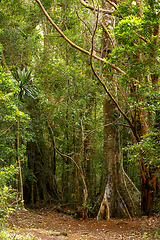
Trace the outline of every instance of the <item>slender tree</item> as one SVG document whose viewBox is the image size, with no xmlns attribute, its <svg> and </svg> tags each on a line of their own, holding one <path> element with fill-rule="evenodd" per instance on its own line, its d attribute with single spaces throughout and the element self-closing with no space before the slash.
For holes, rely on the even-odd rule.
<svg viewBox="0 0 160 240">
<path fill-rule="evenodd" d="M 31 70 L 27 70 L 27 72 L 24 67 L 22 71 L 19 69 L 14 71 L 14 76 L 18 84 L 19 92 L 17 96 L 18 100 L 18 111 L 20 111 L 20 109 L 21 101 L 25 98 L 23 97 L 29 96 L 33 98 L 33 88 L 31 74 Z M 19 169 L 20 190 L 21 196 L 21 200 L 22 210 L 26 209 L 25 208 L 24 205 L 23 188 L 23 184 L 21 166 L 20 148 L 20 120 L 18 115 L 17 124 L 17 157 Z"/>
</svg>

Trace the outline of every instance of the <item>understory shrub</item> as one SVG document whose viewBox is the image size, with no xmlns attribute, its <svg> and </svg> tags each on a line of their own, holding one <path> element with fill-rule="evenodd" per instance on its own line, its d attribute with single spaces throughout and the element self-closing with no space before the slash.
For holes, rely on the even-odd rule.
<svg viewBox="0 0 160 240">
<path fill-rule="evenodd" d="M 5 222 L 7 217 L 8 217 L 9 212 L 13 211 L 14 210 L 13 205 L 15 201 L 16 191 L 12 186 L 13 182 L 16 181 L 15 177 L 14 177 L 17 172 L 17 168 L 13 165 L 9 166 L 0 168 L 0 228 L 2 227 Z"/>
</svg>

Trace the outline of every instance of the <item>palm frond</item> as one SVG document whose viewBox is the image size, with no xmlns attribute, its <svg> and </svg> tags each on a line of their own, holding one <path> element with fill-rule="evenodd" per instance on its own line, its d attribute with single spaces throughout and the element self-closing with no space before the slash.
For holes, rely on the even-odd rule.
<svg viewBox="0 0 160 240">
<path fill-rule="evenodd" d="M 32 71 L 30 70 L 26 70 L 24 67 L 21 71 L 18 67 L 18 69 L 14 70 L 13 75 L 16 80 L 18 84 L 19 90 L 19 99 L 25 98 L 23 97 L 25 96 L 29 96 L 33 98 L 35 98 L 34 96 L 36 92 L 33 85 L 31 85 L 33 78 L 31 76 Z"/>
</svg>

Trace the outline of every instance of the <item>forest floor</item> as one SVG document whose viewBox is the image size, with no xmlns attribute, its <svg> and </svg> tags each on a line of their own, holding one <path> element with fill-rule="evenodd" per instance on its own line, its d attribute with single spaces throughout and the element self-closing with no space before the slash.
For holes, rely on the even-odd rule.
<svg viewBox="0 0 160 240">
<path fill-rule="evenodd" d="M 8 222 L 11 230 L 8 235 L 13 239 L 44 240 L 54 240 L 52 239 L 61 240 L 100 240 L 121 239 L 125 240 L 142 239 L 156 239 L 160 239 L 160 218 L 159 214 L 153 217 L 148 218 L 146 217 L 136 218 L 129 220 L 113 219 L 109 221 L 104 220 L 88 219 L 85 220 L 81 219 L 76 219 L 71 215 L 59 213 L 50 207 L 47 207 L 39 209 L 29 209 L 26 211 L 19 210 L 11 213 Z"/>
</svg>

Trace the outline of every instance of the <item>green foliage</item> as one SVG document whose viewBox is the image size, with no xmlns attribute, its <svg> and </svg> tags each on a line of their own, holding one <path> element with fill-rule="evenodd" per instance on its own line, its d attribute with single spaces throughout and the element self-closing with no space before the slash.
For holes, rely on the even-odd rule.
<svg viewBox="0 0 160 240">
<path fill-rule="evenodd" d="M 7 167 L 0 168 L 0 200 L 1 198 L 0 205 L 0 221 L 1 227 L 10 212 L 14 210 L 13 205 L 14 200 L 15 202 L 15 197 L 16 191 L 13 189 L 11 183 L 12 185 L 13 179 L 15 182 L 15 177 L 14 177 L 18 170 L 14 165 L 11 165 Z"/>
<path fill-rule="evenodd" d="M 21 124 L 20 122 L 21 135 L 22 139 L 26 139 L 26 140 L 31 138 L 31 133 L 25 130 L 29 128 L 29 121 L 30 123 L 29 117 L 27 113 L 26 108 L 23 107 L 22 112 L 18 107 L 18 100 L 17 96 L 23 91 L 19 88 L 17 81 L 13 78 L 11 74 L 6 74 L 2 68 L 0 70 L 0 101 L 1 105 L 0 112 L 0 123 L 1 127 L 0 136 L 0 161 L 2 161 L 4 165 L 5 164 L 10 163 L 14 163 L 15 161 L 16 153 L 15 144 L 15 140 L 17 132 L 16 131 L 16 126 L 17 120 L 19 117 Z M 20 153 L 23 155 L 25 148 L 25 147 L 20 150 Z"/>
<path fill-rule="evenodd" d="M 1 67 L 0 69 L 0 92 L 1 110 L 1 118 L 3 115 L 3 119 L 5 119 L 11 121 L 15 120 L 16 117 L 18 112 L 17 105 L 16 107 L 15 95 L 18 91 L 18 87 L 15 80 L 14 80 L 10 74 L 5 73 L 3 69 Z"/>
<path fill-rule="evenodd" d="M 144 77 L 147 73 L 150 74 L 158 73 L 159 65 L 157 60 L 159 53 L 159 43 L 155 44 L 156 33 L 156 29 L 159 23 L 159 6 L 156 1 L 153 4 L 147 1 L 143 1 L 144 7 L 143 5 L 144 10 L 140 18 L 140 12 L 136 12 L 133 14 L 130 10 L 134 10 L 133 5 L 128 6 L 133 1 L 126 1 L 119 4 L 119 8 L 122 13 L 123 14 L 127 12 L 127 14 L 123 19 L 119 21 L 117 25 L 114 29 L 115 38 L 118 40 L 119 47 L 115 48 L 111 54 L 113 62 L 117 64 L 117 61 L 121 66 L 123 70 L 124 67 L 126 72 L 127 70 L 127 74 L 126 78 L 130 81 L 140 77 Z M 129 11 L 130 12 L 124 11 L 123 7 L 126 6 Z M 122 61 L 124 63 L 121 65 Z"/>
<path fill-rule="evenodd" d="M 118 25 L 114 28 L 115 34 L 116 39 L 120 42 L 119 43 L 123 44 L 123 46 L 127 44 L 128 48 L 129 46 L 129 45 L 133 44 L 135 40 L 137 40 L 136 43 L 137 45 L 137 42 L 139 39 L 137 35 L 136 36 L 136 31 L 140 29 L 141 28 L 141 24 L 142 20 L 140 18 L 133 15 L 129 15 L 131 16 L 128 16 L 124 19 L 120 21 Z M 136 51 L 136 49 L 134 49 L 134 54 Z"/>
<path fill-rule="evenodd" d="M 4 31 L 0 33 L 1 39 L 1 43 L 4 47 L 4 52 L 7 64 L 9 66 L 22 68 L 27 65 L 30 65 L 30 62 L 34 62 L 33 55 L 36 56 L 38 49 L 39 39 L 41 36 L 36 28 L 38 21 L 36 14 L 37 12 L 37 3 L 29 1 L 26 2 L 22 0 L 20 1 L 10 0 L 12 1 L 1 1 L 0 10 L 0 27 Z"/>
<path fill-rule="evenodd" d="M 152 132 L 149 134 L 145 135 L 141 141 L 141 142 L 135 144 L 130 147 L 126 148 L 130 151 L 129 157 L 131 161 L 136 161 L 139 159 L 144 162 L 147 168 L 152 171 L 152 169 L 156 168 L 159 165 L 160 161 L 160 133 L 158 132 Z"/>
</svg>

